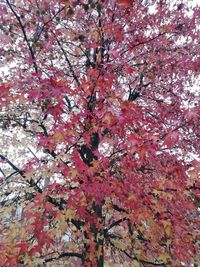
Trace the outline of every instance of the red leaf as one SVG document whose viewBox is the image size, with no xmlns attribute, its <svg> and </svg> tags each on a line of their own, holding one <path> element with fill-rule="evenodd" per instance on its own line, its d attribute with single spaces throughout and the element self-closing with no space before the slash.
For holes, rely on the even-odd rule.
<svg viewBox="0 0 200 267">
<path fill-rule="evenodd" d="M 118 0 L 116 1 L 119 6 L 122 7 L 127 8 L 131 7 L 132 3 L 131 4 L 131 0 Z"/>
<path fill-rule="evenodd" d="M 15 246 L 20 248 L 19 255 L 21 255 L 25 253 L 26 251 L 27 253 L 28 247 L 28 243 L 26 242 L 21 242 L 23 243 L 19 243 Z"/>
</svg>

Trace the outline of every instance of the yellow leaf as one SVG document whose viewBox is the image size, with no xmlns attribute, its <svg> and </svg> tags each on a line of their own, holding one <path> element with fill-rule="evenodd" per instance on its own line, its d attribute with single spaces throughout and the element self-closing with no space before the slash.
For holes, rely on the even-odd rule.
<svg viewBox="0 0 200 267">
<path fill-rule="evenodd" d="M 65 211 L 65 218 L 69 220 L 72 220 L 75 216 L 75 210 L 70 209 L 67 209 L 66 213 Z"/>
<path fill-rule="evenodd" d="M 165 231 L 167 235 L 167 236 L 171 236 L 172 232 L 171 226 L 167 226 L 165 229 Z"/>
<path fill-rule="evenodd" d="M 38 258 L 34 258 L 33 261 L 35 266 L 38 266 L 43 264 L 44 263 L 44 259 L 37 257 Z"/>
<path fill-rule="evenodd" d="M 58 222 L 59 228 L 62 232 L 65 232 L 67 229 L 67 220 L 71 221 L 75 216 L 76 213 L 75 210 L 69 209 L 67 210 L 61 214 L 59 214 L 57 218 L 58 218 Z"/>
<path fill-rule="evenodd" d="M 105 205 L 108 206 L 111 204 L 111 199 L 108 197 L 106 197 L 105 200 Z"/>
<path fill-rule="evenodd" d="M 136 198 L 135 194 L 130 194 L 128 198 L 128 200 L 135 200 Z"/>
<path fill-rule="evenodd" d="M 117 240 L 113 241 L 113 242 L 116 248 L 121 249 L 119 250 L 124 250 L 125 248 L 125 247 L 124 243 L 123 243 L 118 240 Z"/>
<path fill-rule="evenodd" d="M 73 178 L 79 175 L 79 173 L 77 169 L 72 169 L 70 172 L 70 176 Z"/>
<path fill-rule="evenodd" d="M 137 260 L 133 260 L 132 262 L 132 266 L 135 267 L 140 267 L 141 266 L 139 262 Z"/>
<path fill-rule="evenodd" d="M 162 261 L 163 263 L 167 263 L 167 262 L 169 259 L 170 258 L 168 254 L 166 253 L 162 253 L 158 255 L 158 260 Z"/>
<path fill-rule="evenodd" d="M 54 134 L 53 139 L 56 141 L 62 141 L 63 139 L 63 135 L 59 132 L 58 132 Z"/>
<path fill-rule="evenodd" d="M 94 30 L 92 33 L 92 36 L 97 43 L 99 39 L 99 31 L 98 30 Z"/>
<path fill-rule="evenodd" d="M 66 214 L 59 214 L 59 216 L 57 218 L 58 222 L 58 226 L 59 230 L 63 233 L 66 232 L 68 226 L 67 225 L 66 219 L 67 219 L 65 215 Z"/>
<path fill-rule="evenodd" d="M 166 234 L 168 237 L 171 236 L 172 232 L 172 227 L 170 222 L 168 221 L 164 221 L 163 223 Z"/>
<path fill-rule="evenodd" d="M 73 249 L 74 247 L 74 243 L 72 242 L 66 242 L 66 246 L 70 249 Z"/>
</svg>

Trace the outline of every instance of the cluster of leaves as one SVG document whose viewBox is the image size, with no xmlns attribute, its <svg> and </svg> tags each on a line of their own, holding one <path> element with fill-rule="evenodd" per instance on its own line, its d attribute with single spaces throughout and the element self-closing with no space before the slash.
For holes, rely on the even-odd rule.
<svg viewBox="0 0 200 267">
<path fill-rule="evenodd" d="M 0 266 L 40 266 L 44 264 L 67 266 L 121 266 L 187 266 L 200 264 L 199 245 L 199 212 L 200 184 L 198 178 L 200 167 L 198 160 L 199 144 L 199 95 L 197 90 L 190 91 L 200 71 L 199 22 L 200 8 L 188 6 L 184 1 L 102 0 L 50 0 L 6 0 L 0 2 L 1 27 L 0 64 L 5 67 L 0 87 L 0 121 L 2 142 L 0 171 L 2 175 L 0 182 Z M 196 157 L 196 161 L 191 159 L 191 154 Z"/>
</svg>

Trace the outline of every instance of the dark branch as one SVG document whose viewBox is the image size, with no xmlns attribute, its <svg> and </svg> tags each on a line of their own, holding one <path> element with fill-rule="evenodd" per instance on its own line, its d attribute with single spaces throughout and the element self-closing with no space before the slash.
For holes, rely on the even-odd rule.
<svg viewBox="0 0 200 267">
<path fill-rule="evenodd" d="M 13 13 L 17 20 L 19 24 L 23 34 L 24 38 L 25 41 L 30 52 L 31 56 L 31 57 L 33 61 L 34 68 L 36 73 L 38 72 L 38 69 L 36 64 L 34 52 L 31 46 L 27 36 L 26 33 L 24 25 L 23 25 L 20 17 L 13 8 L 12 4 L 8 1 L 10 0 L 6 0 L 6 2 L 8 5 L 12 13 Z"/>
<path fill-rule="evenodd" d="M 124 209 L 115 204 L 112 205 L 112 206 L 115 210 L 119 212 L 123 212 L 127 213 L 128 212 Z"/>
<path fill-rule="evenodd" d="M 123 218 L 122 218 L 112 223 L 106 230 L 107 233 L 111 228 L 112 228 L 119 225 L 120 223 L 125 221 L 128 219 L 125 217 Z"/>
<path fill-rule="evenodd" d="M 55 34 L 53 33 L 56 39 L 58 45 L 63 53 L 63 54 L 68 65 L 71 73 L 78 86 L 80 85 L 80 83 L 74 71 L 73 66 L 72 66 L 70 61 L 69 60 L 67 56 L 67 54 L 63 47 L 62 47 L 61 43 Z"/>
<path fill-rule="evenodd" d="M 45 262 L 50 262 L 54 260 L 57 260 L 64 257 L 74 257 L 83 258 L 83 255 L 79 253 L 71 252 L 65 252 L 67 253 L 63 253 L 61 254 L 57 257 L 50 258 L 45 260 Z"/>
<path fill-rule="evenodd" d="M 0 154 L 0 158 L 10 165 L 10 167 L 11 167 L 18 173 L 23 177 L 26 177 L 24 175 L 24 171 L 21 170 L 16 166 L 9 160 L 4 156 Z"/>
</svg>

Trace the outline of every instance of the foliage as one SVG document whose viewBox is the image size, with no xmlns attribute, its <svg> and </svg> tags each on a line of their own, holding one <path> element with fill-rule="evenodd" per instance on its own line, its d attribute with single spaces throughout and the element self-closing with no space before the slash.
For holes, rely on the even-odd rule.
<svg viewBox="0 0 200 267">
<path fill-rule="evenodd" d="M 0 157 L 1 161 L 0 252 L 0 266 L 178 266 L 200 265 L 199 244 L 199 210 L 200 184 L 198 178 L 200 164 L 198 160 L 199 144 L 199 91 L 192 89 L 200 71 L 199 22 L 200 8 L 181 1 L 109 0 L 79 0 L 5 0 L 0 3 L 1 26 L 0 33 L 1 71 L 0 100 L 1 150 Z"/>
</svg>

